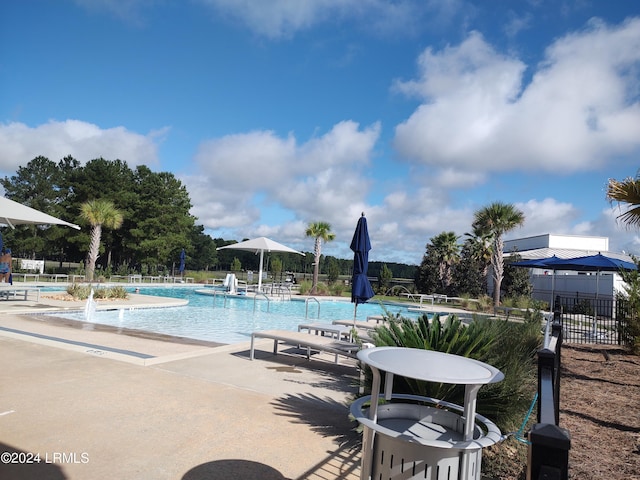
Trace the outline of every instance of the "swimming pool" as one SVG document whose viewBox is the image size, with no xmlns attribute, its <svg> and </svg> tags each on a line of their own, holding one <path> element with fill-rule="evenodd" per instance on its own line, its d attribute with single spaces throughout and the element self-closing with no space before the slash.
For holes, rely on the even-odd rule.
<svg viewBox="0 0 640 480">
<path fill-rule="evenodd" d="M 301 299 L 267 301 L 260 297 L 256 300 L 252 297 L 238 296 L 202 295 L 195 292 L 200 288 L 184 287 L 165 288 L 161 287 L 140 287 L 140 294 L 186 299 L 190 302 L 187 306 L 162 308 L 131 309 L 125 308 L 114 310 L 93 312 L 87 320 L 83 312 L 67 313 L 55 313 L 57 317 L 106 325 L 229 344 L 248 341 L 252 332 L 258 330 L 279 329 L 297 331 L 298 324 L 312 321 L 331 324 L 333 320 L 344 319 L 353 319 L 354 305 L 348 301 L 339 301 L 323 300 L 306 302 Z M 357 309 L 357 320 L 366 320 L 367 316 L 380 315 L 385 313 L 400 314 L 408 318 L 416 318 L 418 314 L 401 305 L 382 305 L 376 302 L 359 305 Z"/>
</svg>

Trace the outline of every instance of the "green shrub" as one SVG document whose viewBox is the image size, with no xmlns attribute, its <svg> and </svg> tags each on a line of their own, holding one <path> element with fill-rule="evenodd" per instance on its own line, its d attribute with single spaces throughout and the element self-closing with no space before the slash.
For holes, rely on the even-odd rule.
<svg viewBox="0 0 640 480">
<path fill-rule="evenodd" d="M 336 296 L 342 296 L 343 292 L 344 292 L 346 287 L 345 287 L 344 283 L 340 282 L 335 282 L 329 285 L 329 291 L 331 295 Z"/>
<path fill-rule="evenodd" d="M 87 300 L 93 288 L 94 293 L 93 298 L 98 299 L 116 298 L 121 299 L 128 299 L 128 293 L 123 286 L 115 286 L 106 288 L 98 287 L 97 288 L 90 285 L 82 285 L 74 283 L 74 284 L 67 286 L 66 292 L 77 300 Z"/>
<path fill-rule="evenodd" d="M 108 298 L 119 299 L 127 299 L 129 295 L 126 289 L 122 286 L 114 286 L 107 289 L 107 296 Z"/>
<path fill-rule="evenodd" d="M 317 286 L 316 284 L 316 289 L 314 293 L 315 295 L 319 295 L 321 296 L 330 294 L 329 293 L 329 288 L 327 284 L 323 282 L 318 282 Z"/>
<path fill-rule="evenodd" d="M 578 314 L 591 315 L 595 314 L 593 308 L 589 299 L 582 299 L 576 303 L 573 307 L 572 311 L 570 313 Z"/>
<path fill-rule="evenodd" d="M 67 287 L 66 292 L 74 298 L 74 299 L 83 300 L 87 299 L 90 293 L 91 289 L 91 285 L 82 285 L 74 283 Z"/>
<path fill-rule="evenodd" d="M 467 327 L 455 316 L 449 316 L 443 324 L 437 314 L 430 323 L 425 315 L 416 321 L 400 318 L 376 329 L 373 336 L 376 346 L 385 345 L 429 349 L 464 356 L 485 362 L 499 369 L 505 376 L 501 382 L 483 386 L 479 391 L 477 401 L 477 411 L 496 423 L 503 433 L 519 431 L 535 395 L 536 383 L 536 372 L 535 355 L 541 341 L 541 315 L 539 311 L 528 311 L 523 322 L 511 322 L 488 318 L 476 318 Z M 517 473 L 524 471 L 526 464 L 526 446 L 510 440 L 508 444 L 495 446 L 487 460 L 483 459 L 483 472 L 499 477 L 508 469 Z M 460 405 L 464 404 L 464 386 L 429 383 L 395 377 L 394 391 L 438 398 Z"/>
<path fill-rule="evenodd" d="M 312 281 L 308 280 L 304 280 L 299 283 L 299 291 L 301 295 L 308 295 L 311 290 L 312 285 Z"/>
<path fill-rule="evenodd" d="M 476 305 L 476 309 L 477 307 L 479 311 L 486 312 L 491 311 L 493 307 L 493 299 L 487 295 L 482 296 L 478 298 L 478 302 Z"/>
<path fill-rule="evenodd" d="M 93 298 L 96 299 L 104 299 L 108 298 L 108 293 L 106 288 L 94 288 L 94 293 Z"/>
<path fill-rule="evenodd" d="M 462 356 L 479 359 L 485 358 L 492 341 L 489 330 L 478 328 L 479 323 L 473 322 L 466 328 L 457 316 L 450 316 L 442 324 L 437 313 L 430 322 L 426 315 L 420 316 L 416 322 L 404 317 L 376 329 L 373 338 L 376 346 L 396 346 L 445 352 Z M 405 379 L 407 389 L 406 393 L 432 397 L 458 403 L 464 399 L 463 387 L 450 384 L 438 384 L 431 382 L 423 382 L 411 379 Z M 398 379 L 401 385 L 402 380 Z"/>
</svg>

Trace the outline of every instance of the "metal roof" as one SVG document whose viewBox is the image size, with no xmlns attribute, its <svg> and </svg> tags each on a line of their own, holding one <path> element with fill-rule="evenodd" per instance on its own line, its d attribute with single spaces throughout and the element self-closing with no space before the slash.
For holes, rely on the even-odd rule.
<svg viewBox="0 0 640 480">
<path fill-rule="evenodd" d="M 600 253 L 606 256 L 631 262 L 634 260 L 628 255 L 624 253 L 590 250 L 569 249 L 549 248 L 541 248 L 539 249 L 535 249 L 523 251 L 509 252 L 504 253 L 505 258 L 517 254 L 524 260 L 548 258 L 554 255 L 560 258 L 566 259 L 594 255 Z"/>
</svg>

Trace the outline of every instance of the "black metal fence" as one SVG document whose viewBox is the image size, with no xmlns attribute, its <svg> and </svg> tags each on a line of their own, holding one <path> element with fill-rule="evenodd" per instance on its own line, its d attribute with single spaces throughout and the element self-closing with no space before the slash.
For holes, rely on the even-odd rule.
<svg viewBox="0 0 640 480">
<path fill-rule="evenodd" d="M 562 319 L 564 341 L 568 343 L 626 345 L 630 343 L 629 332 L 629 320 L 635 314 L 630 309 L 629 301 L 614 299 L 603 299 L 568 297 L 558 297 L 556 299 L 556 306 L 560 306 L 562 313 Z"/>
<path fill-rule="evenodd" d="M 538 352 L 538 399 L 537 422 L 529 432 L 529 446 L 527 472 L 527 480 L 568 480 L 568 465 L 571 442 L 569 432 L 559 426 L 560 398 L 560 381 L 561 349 L 563 341 L 563 317 L 557 303 L 552 323 L 547 325 L 543 347 Z"/>
</svg>

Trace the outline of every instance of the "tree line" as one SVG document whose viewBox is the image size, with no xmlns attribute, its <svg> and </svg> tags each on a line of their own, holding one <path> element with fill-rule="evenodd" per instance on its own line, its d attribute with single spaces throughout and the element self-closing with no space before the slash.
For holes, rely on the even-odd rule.
<svg viewBox="0 0 640 480">
<path fill-rule="evenodd" d="M 54 259 L 60 262 L 84 262 L 90 241 L 88 223 L 82 216 L 82 205 L 91 200 L 98 199 L 110 201 L 123 216 L 121 228 L 112 230 L 106 229 L 102 234 L 99 263 L 101 269 L 121 268 L 143 270 L 150 274 L 162 273 L 173 261 L 178 260 L 181 249 L 189 246 L 199 267 L 206 267 L 215 261 L 215 245 L 189 213 L 191 203 L 186 188 L 173 174 L 164 172 L 156 173 L 144 165 L 131 169 L 125 161 L 97 158 L 82 165 L 70 155 L 56 163 L 41 155 L 17 170 L 15 175 L 0 180 L 8 198 L 70 222 L 78 224 L 83 228 L 79 231 L 57 226 L 19 226 L 14 230 L 4 230 L 5 243 L 12 246 L 13 255 L 23 258 L 41 258 Z"/>
<path fill-rule="evenodd" d="M 65 263 L 85 263 L 90 243 L 90 223 L 82 212 L 83 205 L 97 199 L 111 202 L 116 210 L 122 214 L 122 222 L 118 229 L 104 228 L 101 233 L 99 252 L 96 264 L 98 274 L 121 274 L 140 273 L 146 275 L 170 274 L 177 269 L 182 249 L 186 251 L 186 268 L 193 271 L 232 270 L 234 262 L 243 270 L 258 270 L 259 257 L 250 252 L 216 249 L 237 241 L 211 237 L 189 212 L 192 205 L 187 189 L 172 173 L 151 171 L 147 166 L 129 167 L 126 161 L 96 158 L 83 165 L 70 155 L 56 163 L 43 156 L 39 156 L 19 168 L 14 175 L 0 179 L 6 197 L 82 227 L 80 231 L 53 225 L 20 225 L 13 229 L 5 228 L 2 232 L 5 244 L 11 247 L 13 256 L 20 258 L 57 260 L 61 269 Z M 305 256 L 273 253 L 267 258 L 281 262 L 282 271 L 313 273 L 314 252 L 306 252 Z M 353 260 L 322 256 L 320 263 L 321 274 L 337 269 L 339 275 L 350 275 Z M 416 267 L 402 264 L 388 264 L 395 277 L 412 278 Z M 382 267 L 382 262 L 371 262 L 370 275 L 375 276 Z"/>
</svg>

